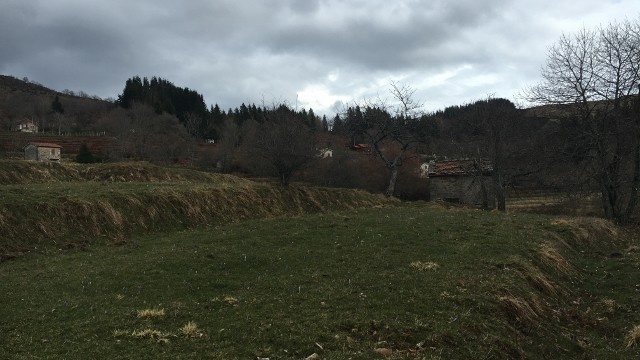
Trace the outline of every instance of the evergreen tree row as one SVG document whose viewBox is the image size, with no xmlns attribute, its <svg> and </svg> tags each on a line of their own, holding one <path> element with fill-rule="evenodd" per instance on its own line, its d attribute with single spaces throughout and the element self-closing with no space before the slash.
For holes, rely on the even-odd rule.
<svg viewBox="0 0 640 360">
<path fill-rule="evenodd" d="M 166 113 L 174 115 L 182 122 L 186 122 L 187 116 L 193 114 L 205 118 L 208 114 L 207 108 L 202 95 L 193 90 L 178 87 L 169 81 L 161 78 L 153 77 L 150 79 L 136 76 L 127 80 L 122 94 L 118 96 L 117 104 L 125 108 L 129 108 L 133 102 L 137 102 L 151 105 L 157 113 Z"/>
<path fill-rule="evenodd" d="M 158 114 L 167 113 L 176 116 L 187 129 L 191 135 L 199 138 L 218 139 L 226 123 L 233 122 L 239 126 L 250 120 L 262 123 L 268 118 L 267 114 L 271 109 L 264 108 L 253 104 L 247 105 L 243 103 L 234 109 L 230 108 L 225 112 L 216 104 L 207 109 L 202 95 L 193 90 L 178 87 L 169 81 L 156 77 L 149 79 L 145 77 L 134 76 L 126 81 L 124 90 L 117 100 L 117 104 L 124 108 L 130 108 L 135 102 L 150 105 Z M 315 129 L 321 127 L 326 131 L 328 127 L 327 119 L 316 116 L 312 109 L 296 111 L 284 105 L 279 105 L 289 111 L 295 113 L 295 117 L 299 119 Z"/>
</svg>

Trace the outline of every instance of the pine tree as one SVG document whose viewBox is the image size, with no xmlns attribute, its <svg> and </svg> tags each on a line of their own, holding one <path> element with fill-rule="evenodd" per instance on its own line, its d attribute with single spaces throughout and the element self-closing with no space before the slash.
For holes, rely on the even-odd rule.
<svg viewBox="0 0 640 360">
<path fill-rule="evenodd" d="M 80 147 L 79 151 L 76 157 L 76 162 L 81 163 L 91 163 L 95 162 L 95 159 L 93 155 L 89 149 L 86 143 L 82 143 Z"/>
<path fill-rule="evenodd" d="M 53 112 L 59 114 L 64 114 L 64 109 L 58 97 L 57 94 L 52 102 L 51 107 Z"/>
<path fill-rule="evenodd" d="M 317 118 L 312 108 L 310 108 L 307 115 L 307 120 L 308 124 L 312 129 L 316 129 L 317 123 Z"/>
<path fill-rule="evenodd" d="M 121 107 L 130 108 L 133 103 L 141 103 L 149 105 L 154 109 L 157 114 L 167 113 L 175 116 L 179 119 L 181 123 L 186 124 L 188 117 L 195 114 L 202 119 L 208 119 L 209 113 L 202 95 L 193 90 L 178 87 L 169 81 L 154 76 L 150 79 L 136 76 L 127 80 L 122 94 L 118 96 L 118 103 Z"/>
<path fill-rule="evenodd" d="M 340 117 L 337 113 L 333 120 L 332 125 L 332 133 L 337 134 L 342 134 L 346 133 L 344 122 Z"/>
</svg>

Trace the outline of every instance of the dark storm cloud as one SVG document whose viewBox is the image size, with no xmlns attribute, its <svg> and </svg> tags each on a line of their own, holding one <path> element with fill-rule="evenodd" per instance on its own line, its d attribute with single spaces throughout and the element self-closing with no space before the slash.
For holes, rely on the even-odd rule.
<svg viewBox="0 0 640 360">
<path fill-rule="evenodd" d="M 135 55 L 132 43 L 128 41 L 126 32 L 110 23 L 98 13 L 75 12 L 63 7 L 59 9 L 39 8 L 28 2 L 11 1 L 3 2 L 0 17 L 0 43 L 2 50 L 0 54 L 0 73 L 21 76 L 28 76 L 33 80 L 55 87 L 59 90 L 66 88 L 80 90 L 93 88 L 92 84 L 102 85 L 110 82 L 115 70 L 125 68 Z"/>
<path fill-rule="evenodd" d="M 418 89 L 417 94 L 431 107 L 456 104 L 489 94 L 511 97 L 516 90 L 534 80 L 544 59 L 544 51 L 564 32 L 571 32 L 583 26 L 596 26 L 626 15 L 637 16 L 640 8 L 637 1 L 608 2 L 585 0 L 581 7 L 550 0 L 421 1 L 331 0 L 200 1 L 138 0 L 115 0 L 107 2 L 76 0 L 0 0 L 0 73 L 29 78 L 56 89 L 82 90 L 105 97 L 117 97 L 126 79 L 134 75 L 163 77 L 203 93 L 207 102 L 233 108 L 243 102 L 299 101 L 301 105 L 329 111 L 334 103 L 375 96 L 387 89 L 390 80 L 405 81 Z"/>
<path fill-rule="evenodd" d="M 353 13 L 334 13 L 324 18 L 322 22 L 314 22 L 312 18 L 303 18 L 286 21 L 276 29 L 268 40 L 273 51 L 297 53 L 354 64 L 367 70 L 390 70 L 418 66 L 440 67 L 443 59 L 456 55 L 457 50 L 451 44 L 463 46 L 465 32 L 478 28 L 482 22 L 495 16 L 496 6 L 486 3 L 481 7 L 477 6 L 478 1 L 469 1 L 465 3 L 433 2 L 418 3 L 411 6 L 398 6 L 393 2 L 384 2 L 380 4 L 344 9 Z"/>
</svg>

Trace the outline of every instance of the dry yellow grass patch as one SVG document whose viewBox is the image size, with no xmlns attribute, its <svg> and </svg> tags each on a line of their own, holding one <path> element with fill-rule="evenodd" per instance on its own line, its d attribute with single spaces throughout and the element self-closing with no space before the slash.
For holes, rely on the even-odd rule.
<svg viewBox="0 0 640 360">
<path fill-rule="evenodd" d="M 113 205 L 108 202 L 104 201 L 98 201 L 96 205 L 102 212 L 112 224 L 117 225 L 118 227 L 122 226 L 123 222 L 123 218 L 122 214 L 113 207 Z"/>
<path fill-rule="evenodd" d="M 235 297 L 231 296 L 225 296 L 222 301 L 230 305 L 236 306 L 239 302 L 239 299 Z"/>
<path fill-rule="evenodd" d="M 181 334 L 186 337 L 200 337 L 203 335 L 200 331 L 196 323 L 192 321 L 190 321 L 187 323 L 182 327 L 180 329 Z"/>
<path fill-rule="evenodd" d="M 632 245 L 625 250 L 628 253 L 639 253 L 640 251 L 640 246 Z"/>
<path fill-rule="evenodd" d="M 556 285 L 537 267 L 533 265 L 527 263 L 521 265 L 522 267 L 520 271 L 531 285 L 535 288 L 542 293 L 546 295 L 556 295 L 558 291 Z"/>
<path fill-rule="evenodd" d="M 510 295 L 498 297 L 498 302 L 500 306 L 511 320 L 515 320 L 515 322 L 529 325 L 535 323 L 538 317 L 539 317 L 534 308 L 530 303 L 523 299 Z"/>
<path fill-rule="evenodd" d="M 626 339 L 627 341 L 627 348 L 637 346 L 640 342 L 640 325 L 636 325 L 633 329 L 631 329 L 627 335 Z"/>
<path fill-rule="evenodd" d="M 165 310 L 166 309 L 163 308 L 159 309 L 149 309 L 137 310 L 137 317 L 140 318 L 154 318 L 161 317 L 165 316 Z"/>
<path fill-rule="evenodd" d="M 147 328 L 148 329 L 139 330 L 135 330 L 131 333 L 131 337 L 138 338 L 161 339 L 165 339 L 169 337 L 174 335 L 171 333 L 166 332 L 166 333 L 159 330 Z"/>
<path fill-rule="evenodd" d="M 562 274 L 567 275 L 571 275 L 575 273 L 575 269 L 561 254 L 557 247 L 548 242 L 542 244 L 538 251 L 538 253 L 543 264 L 557 271 Z"/>
<path fill-rule="evenodd" d="M 526 280 L 534 289 L 544 295 L 554 296 L 563 291 L 563 289 L 556 284 L 544 273 L 542 269 L 535 264 L 527 260 L 516 257 L 512 257 L 510 261 L 510 266 L 518 272 L 522 280 Z M 535 300 L 535 296 L 531 298 Z"/>
<path fill-rule="evenodd" d="M 542 293 L 548 295 L 557 295 L 557 289 L 554 283 L 549 280 L 546 276 L 539 272 L 536 273 L 527 275 L 527 279 L 533 284 L 533 286 L 537 289 Z"/>
<path fill-rule="evenodd" d="M 393 350 L 388 348 L 375 348 L 374 351 L 375 352 L 381 355 L 386 358 L 391 357 L 393 354 Z"/>
<path fill-rule="evenodd" d="M 580 244 L 592 244 L 598 242 L 610 242 L 619 238 L 619 231 L 615 224 L 607 220 L 599 218 L 593 218 L 579 217 L 577 218 L 566 218 L 558 219 L 553 222 L 554 225 L 559 225 L 571 227 L 575 240 Z"/>
<path fill-rule="evenodd" d="M 618 306 L 615 300 L 611 299 L 604 299 L 602 302 L 604 309 L 605 312 L 610 314 L 614 313 Z"/>
<path fill-rule="evenodd" d="M 113 331 L 113 337 L 120 337 L 124 336 L 129 335 L 129 331 L 125 330 L 121 330 L 117 329 Z"/>
<path fill-rule="evenodd" d="M 410 262 L 410 266 L 415 269 L 421 271 L 433 271 L 437 270 L 440 266 L 440 265 L 434 262 L 427 261 L 427 262 L 418 261 Z"/>
</svg>

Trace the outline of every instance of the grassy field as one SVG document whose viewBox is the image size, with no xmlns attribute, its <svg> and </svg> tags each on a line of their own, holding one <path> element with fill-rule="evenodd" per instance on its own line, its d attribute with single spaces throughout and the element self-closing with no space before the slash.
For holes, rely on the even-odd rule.
<svg viewBox="0 0 640 360">
<path fill-rule="evenodd" d="M 556 192 L 551 192 L 539 191 L 537 192 L 524 192 L 526 193 L 511 192 L 507 197 L 507 208 L 512 211 L 559 215 L 584 216 L 589 216 L 602 217 L 602 213 L 601 204 L 597 193 L 577 193 L 569 195 Z"/>
<path fill-rule="evenodd" d="M 605 222 L 595 219 L 556 219 L 538 215 L 497 213 L 443 208 L 424 204 L 418 205 L 254 219 L 203 228 L 132 236 L 124 246 L 94 243 L 80 249 L 30 254 L 0 264 L 0 355 L 12 359 L 257 359 L 307 359 L 361 359 L 382 358 L 405 359 L 493 359 L 516 358 L 549 359 L 628 359 L 640 357 L 640 342 L 639 313 L 640 261 L 636 241 Z"/>
<path fill-rule="evenodd" d="M 285 188 L 266 182 L 259 183 L 228 175 L 201 172 L 187 169 L 159 167 L 144 163 L 124 163 L 89 165 L 69 164 L 50 164 L 8 160 L 0 161 L 0 247 L 0 261 L 33 252 L 81 247 L 91 243 L 125 243 L 131 235 L 201 226 L 210 226 L 245 219 L 324 212 L 365 207 L 394 206 L 399 201 L 361 191 L 321 188 L 296 185 Z"/>
<path fill-rule="evenodd" d="M 485 212 L 424 203 L 406 204 L 366 192 L 295 185 L 286 188 L 225 175 L 139 163 L 83 165 L 0 160 L 0 359 L 371 359 L 494 359 L 517 358 L 548 359 L 640 359 L 640 250 L 636 235 L 596 218 L 556 218 L 537 214 Z M 564 204 L 546 199 L 533 202 L 521 199 L 521 205 L 526 211 Z"/>
</svg>

